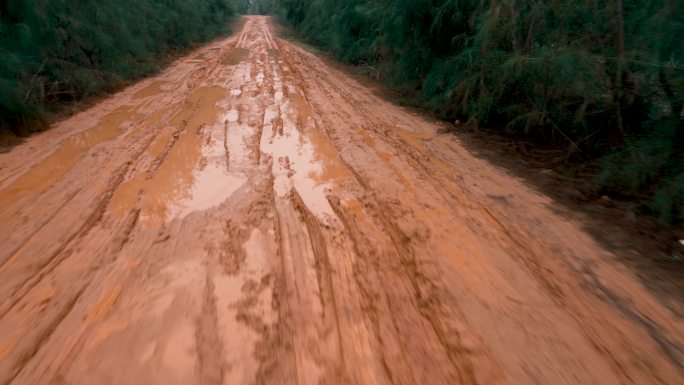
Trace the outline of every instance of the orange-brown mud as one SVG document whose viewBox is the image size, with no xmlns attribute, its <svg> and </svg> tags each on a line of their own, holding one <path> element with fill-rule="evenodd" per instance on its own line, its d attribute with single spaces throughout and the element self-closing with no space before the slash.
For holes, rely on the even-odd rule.
<svg viewBox="0 0 684 385">
<path fill-rule="evenodd" d="M 273 37 L 267 18 L 249 17 L 238 35 L 209 45 L 174 63 L 160 75 L 143 81 L 58 124 L 0 157 L 0 385 L 57 384 L 233 384 L 437 384 L 598 384 L 684 384 L 684 323 L 577 224 L 556 214 L 551 200 L 467 151 L 453 135 L 442 134 L 440 124 L 397 107 L 303 49 Z"/>
</svg>

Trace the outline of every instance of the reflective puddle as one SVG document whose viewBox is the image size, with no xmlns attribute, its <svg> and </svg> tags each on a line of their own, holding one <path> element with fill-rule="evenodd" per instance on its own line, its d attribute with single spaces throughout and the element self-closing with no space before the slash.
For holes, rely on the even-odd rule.
<svg viewBox="0 0 684 385">
<path fill-rule="evenodd" d="M 221 63 L 225 65 L 236 65 L 249 56 L 250 50 L 245 48 L 235 48 L 232 50 L 222 58 Z"/>
<path fill-rule="evenodd" d="M 125 216 L 136 206 L 141 209 L 141 222 L 151 225 L 158 225 L 179 215 L 185 215 L 193 211 L 207 209 L 220 203 L 245 182 L 241 179 L 227 174 L 224 157 L 219 155 L 223 148 L 223 126 L 220 122 L 221 109 L 219 102 L 228 98 L 228 91 L 220 87 L 202 87 L 193 91 L 182 109 L 170 119 L 170 126 L 162 130 L 159 137 L 148 149 L 146 154 L 152 158 L 163 157 L 159 166 L 151 175 L 141 173 L 121 184 L 115 192 L 110 205 L 110 211 L 118 216 Z M 184 126 L 182 134 L 175 140 L 169 150 L 166 149 L 172 139 L 174 127 L 179 130 Z M 207 141 L 207 129 L 211 140 Z"/>
</svg>

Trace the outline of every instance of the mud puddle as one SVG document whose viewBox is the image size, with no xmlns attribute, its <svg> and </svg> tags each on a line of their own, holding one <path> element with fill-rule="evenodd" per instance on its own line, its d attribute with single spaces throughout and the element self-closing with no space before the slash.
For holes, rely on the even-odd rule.
<svg viewBox="0 0 684 385">
<path fill-rule="evenodd" d="M 193 173 L 193 182 L 184 199 L 178 200 L 175 204 L 175 208 L 170 210 L 170 217 L 178 216 L 182 217 L 194 211 L 202 211 L 216 206 L 223 202 L 228 198 L 239 188 L 246 182 L 246 178 L 232 175 L 225 170 L 225 165 L 210 164 L 201 169 Z"/>
<path fill-rule="evenodd" d="M 310 210 L 323 218 L 335 217 L 327 199 L 327 193 L 335 187 L 333 181 L 340 177 L 348 176 L 345 169 L 340 165 L 339 159 L 335 156 L 333 146 L 314 128 L 308 128 L 302 131 L 296 123 L 299 112 L 296 106 L 290 105 L 288 100 L 284 99 L 281 106 L 285 111 L 279 119 L 274 117 L 279 115 L 277 110 L 266 110 L 266 120 L 270 120 L 275 123 L 266 126 L 262 137 L 261 150 L 273 157 L 274 190 L 279 197 L 288 196 L 291 190 L 295 189 Z"/>
<path fill-rule="evenodd" d="M 244 60 L 249 56 L 250 50 L 245 48 L 238 47 L 232 50 L 222 58 L 221 63 L 225 65 L 230 65 L 230 66 L 238 64 Z"/>
<path fill-rule="evenodd" d="M 159 224 L 171 219 L 176 215 L 186 214 L 192 211 L 192 207 L 201 208 L 214 203 L 217 192 L 236 181 L 223 182 L 222 175 L 210 166 L 199 167 L 206 141 L 206 136 L 203 132 L 203 128 L 217 126 L 221 110 L 218 103 L 228 97 L 228 91 L 219 87 L 202 87 L 193 91 L 184 105 L 170 120 L 172 126 L 163 130 L 160 135 L 147 151 L 160 165 L 148 174 L 141 174 L 123 182 L 115 192 L 110 205 L 110 210 L 121 218 L 135 206 L 141 210 L 141 222 L 151 224 Z"/>
</svg>

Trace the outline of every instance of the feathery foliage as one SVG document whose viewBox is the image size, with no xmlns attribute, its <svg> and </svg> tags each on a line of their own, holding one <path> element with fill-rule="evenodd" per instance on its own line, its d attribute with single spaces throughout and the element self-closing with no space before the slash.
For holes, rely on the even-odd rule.
<svg viewBox="0 0 684 385">
<path fill-rule="evenodd" d="M 541 142 L 568 146 L 570 155 L 584 160 L 609 154 L 596 181 L 603 192 L 632 197 L 650 196 L 649 209 L 668 223 L 684 223 L 684 158 L 684 125 L 684 3 L 679 0 L 314 0 L 261 0 L 284 20 L 314 44 L 351 63 L 373 65 L 384 82 L 419 96 L 420 104 L 448 119 L 462 119 L 474 124 L 501 128 L 510 133 L 532 137 Z"/>
<path fill-rule="evenodd" d="M 207 40 L 227 30 L 226 22 L 234 13 L 236 4 L 246 7 L 247 1 L 219 0 L 129 0 L 108 1 L 86 0 L 2 0 L 0 4 L 0 129 L 10 129 L 19 135 L 40 128 L 40 123 L 47 113 L 67 103 L 105 91 L 112 91 L 124 81 L 150 73 L 163 55 Z"/>
</svg>

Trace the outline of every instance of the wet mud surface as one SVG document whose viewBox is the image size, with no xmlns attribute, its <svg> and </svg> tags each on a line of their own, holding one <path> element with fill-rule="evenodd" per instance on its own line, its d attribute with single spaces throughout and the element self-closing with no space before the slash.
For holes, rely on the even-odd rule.
<svg viewBox="0 0 684 385">
<path fill-rule="evenodd" d="M 237 35 L 208 45 L 181 59 L 154 78 L 147 79 L 60 123 L 0 156 L 0 385 L 29 384 L 678 384 L 684 383 L 684 323 L 575 223 L 557 215 L 550 200 L 494 166 L 473 156 L 437 123 L 393 105 L 299 47 L 274 37 L 267 18 L 249 17 Z"/>
</svg>

